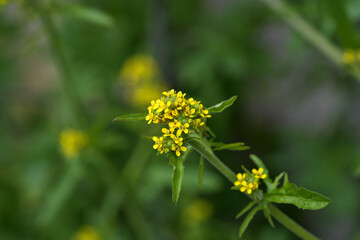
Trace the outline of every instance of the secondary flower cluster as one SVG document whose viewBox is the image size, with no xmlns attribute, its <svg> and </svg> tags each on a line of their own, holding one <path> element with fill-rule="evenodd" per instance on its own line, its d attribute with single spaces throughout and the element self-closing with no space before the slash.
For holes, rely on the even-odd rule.
<svg viewBox="0 0 360 240">
<path fill-rule="evenodd" d="M 237 181 L 234 182 L 235 187 L 236 186 L 240 186 L 240 191 L 243 192 L 247 191 L 247 194 L 251 194 L 253 190 L 256 190 L 259 186 L 259 180 L 261 179 L 265 179 L 267 175 L 263 173 L 264 171 L 263 167 L 258 169 L 252 169 L 252 173 L 238 173 L 237 176 Z"/>
<path fill-rule="evenodd" d="M 182 91 L 177 92 L 173 89 L 163 93 L 164 96 L 159 99 L 151 101 L 151 104 L 148 108 L 148 114 L 146 117 L 147 124 L 153 123 L 157 124 L 160 123 L 167 124 L 169 128 L 162 128 L 163 136 L 159 137 L 153 136 L 154 145 L 153 148 L 158 150 L 159 154 L 173 152 L 178 156 L 180 156 L 182 152 L 186 151 L 183 141 L 183 136 L 205 124 L 205 119 L 211 117 L 208 110 L 204 108 L 200 101 L 196 101 L 192 98 L 186 99 L 185 96 L 187 94 L 180 92 Z"/>
</svg>

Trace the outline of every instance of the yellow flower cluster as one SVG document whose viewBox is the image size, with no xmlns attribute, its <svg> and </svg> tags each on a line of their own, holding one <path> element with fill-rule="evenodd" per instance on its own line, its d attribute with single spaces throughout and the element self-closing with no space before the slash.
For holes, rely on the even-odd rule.
<svg viewBox="0 0 360 240">
<path fill-rule="evenodd" d="M 125 62 L 123 66 L 120 71 L 119 77 L 120 81 L 124 84 L 124 92 L 125 98 L 129 100 L 133 105 L 140 106 L 146 106 L 148 102 L 154 99 L 161 97 L 161 90 L 166 88 L 165 84 L 162 79 L 159 68 L 155 60 L 150 56 L 143 54 L 138 54 L 128 58 Z"/>
<path fill-rule="evenodd" d="M 354 50 L 356 49 L 346 49 L 343 54 L 343 62 L 346 64 L 350 65 L 356 63 L 360 63 L 360 49 Z"/>
<path fill-rule="evenodd" d="M 238 173 L 237 176 L 237 181 L 234 182 L 235 187 L 236 186 L 240 186 L 240 191 L 243 192 L 247 191 L 247 194 L 251 194 L 253 190 L 256 190 L 259 186 L 259 180 L 261 179 L 265 179 L 267 175 L 263 173 L 264 171 L 263 167 L 258 169 L 252 169 L 252 174 L 246 173 Z"/>
<path fill-rule="evenodd" d="M 182 91 L 177 92 L 173 89 L 163 93 L 164 96 L 159 99 L 151 101 L 151 105 L 148 108 L 148 114 L 146 117 L 147 124 L 153 123 L 157 124 L 160 123 L 167 124 L 169 128 L 162 128 L 163 136 L 159 138 L 157 137 L 153 137 L 154 144 L 153 148 L 158 150 L 160 154 L 172 151 L 178 156 L 180 156 L 182 152 L 186 151 L 183 141 L 183 134 L 186 134 L 205 124 L 205 119 L 211 117 L 208 110 L 204 108 L 200 101 L 195 101 L 193 98 L 185 99 L 186 94 L 181 92 Z"/>
<path fill-rule="evenodd" d="M 100 240 L 100 237 L 98 233 L 95 228 L 91 226 L 86 225 L 82 227 L 81 227 L 75 234 L 72 238 L 72 240 Z"/>
<path fill-rule="evenodd" d="M 85 134 L 81 131 L 76 130 L 72 129 L 66 129 L 61 132 L 59 138 L 61 149 L 62 151 L 66 157 L 73 157 L 78 156 L 79 153 L 81 149 L 82 149 L 86 146 L 87 142 L 87 138 Z"/>
</svg>

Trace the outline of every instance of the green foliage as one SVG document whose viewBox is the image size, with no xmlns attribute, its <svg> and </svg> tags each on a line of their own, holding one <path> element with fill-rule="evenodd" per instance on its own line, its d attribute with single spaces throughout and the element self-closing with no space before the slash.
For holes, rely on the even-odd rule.
<svg viewBox="0 0 360 240">
<path fill-rule="evenodd" d="M 251 210 L 245 218 L 240 227 L 239 232 L 239 237 L 240 239 L 243 235 L 249 224 L 253 218 L 255 214 L 263 208 L 261 205 L 258 205 L 258 206 Z"/>
<path fill-rule="evenodd" d="M 219 113 L 223 111 L 227 108 L 231 106 L 237 98 L 237 96 L 234 96 L 217 104 L 206 109 L 210 110 L 209 111 L 209 113 Z"/>
<path fill-rule="evenodd" d="M 302 187 L 298 188 L 294 183 L 284 182 L 283 187 L 273 190 L 265 195 L 265 200 L 271 202 L 286 204 L 292 204 L 296 206 L 301 209 L 317 210 L 324 208 L 331 203 L 330 199 L 320 194 Z"/>
<path fill-rule="evenodd" d="M 177 205 L 179 198 L 181 190 L 184 174 L 184 170 L 183 159 L 180 157 L 175 157 L 174 155 L 170 161 L 170 162 L 173 166 L 172 183 L 172 200 L 175 206 L 176 205 Z"/>
<path fill-rule="evenodd" d="M 245 145 L 245 143 L 240 142 L 227 144 L 220 142 L 210 142 L 210 145 L 213 146 L 215 151 L 225 150 L 242 151 L 250 149 L 250 147 Z"/>
<path fill-rule="evenodd" d="M 199 165 L 198 183 L 198 186 L 200 190 L 202 186 L 203 175 L 204 165 L 204 158 L 201 154 L 200 158 Z"/>
<path fill-rule="evenodd" d="M 145 113 L 138 113 L 136 114 L 130 114 L 116 117 L 114 120 L 113 118 L 113 122 L 124 121 L 141 121 L 145 120 L 147 114 Z"/>
<path fill-rule="evenodd" d="M 69 3 L 65 4 L 56 4 L 54 7 L 55 11 L 66 16 L 68 16 L 91 23 L 106 27 L 113 27 L 115 22 L 114 18 L 104 12 L 81 5 L 72 3 Z"/>
<path fill-rule="evenodd" d="M 240 218 L 240 217 L 252 208 L 256 203 L 255 201 L 251 201 L 248 205 L 241 210 L 236 216 L 236 219 Z"/>
</svg>

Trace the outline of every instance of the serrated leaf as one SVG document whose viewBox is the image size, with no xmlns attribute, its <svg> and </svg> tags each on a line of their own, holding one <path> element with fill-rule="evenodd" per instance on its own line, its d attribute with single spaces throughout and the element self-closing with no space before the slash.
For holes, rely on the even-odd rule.
<svg viewBox="0 0 360 240">
<path fill-rule="evenodd" d="M 218 151 L 221 150 L 226 150 L 241 151 L 250 149 L 250 147 L 245 145 L 244 143 L 240 142 L 227 144 L 220 142 L 213 142 L 212 141 L 211 146 L 216 147 L 213 149 Z"/>
<path fill-rule="evenodd" d="M 250 211 L 242 223 L 239 230 L 239 237 L 240 239 L 247 228 L 249 224 L 253 218 L 256 213 L 263 208 L 260 205 Z"/>
<path fill-rule="evenodd" d="M 240 217 L 252 208 L 256 203 L 257 202 L 253 201 L 251 202 L 245 207 L 236 215 L 236 219 L 240 218 Z"/>
<path fill-rule="evenodd" d="M 77 19 L 93 23 L 99 25 L 107 27 L 112 27 L 114 24 L 114 18 L 104 12 L 81 5 L 77 4 L 70 3 L 66 4 L 57 4 L 54 9 L 58 11 L 64 15 L 67 15 L 71 17 L 77 18 Z"/>
<path fill-rule="evenodd" d="M 326 207 L 331 201 L 330 199 L 316 192 L 307 189 L 302 187 L 298 188 L 295 184 L 291 183 L 284 183 L 282 187 L 274 190 L 270 192 L 265 195 L 265 200 L 271 202 L 287 204 L 292 204 L 296 206 L 301 209 L 318 210 Z"/>
<path fill-rule="evenodd" d="M 184 174 L 184 170 L 183 159 L 180 157 L 172 157 L 174 158 L 170 161 L 174 164 L 173 166 L 172 185 L 172 200 L 174 204 L 176 206 L 180 195 L 183 178 Z"/>
<path fill-rule="evenodd" d="M 210 107 L 206 109 L 210 112 L 208 113 L 219 113 L 221 112 L 232 105 L 237 98 L 237 96 L 234 96 L 230 98 L 215 105 L 211 107 Z"/>
<path fill-rule="evenodd" d="M 202 156 L 200 156 L 199 169 L 198 182 L 198 186 L 200 190 L 202 186 L 203 173 L 204 165 L 204 157 Z"/>
<path fill-rule="evenodd" d="M 114 119 L 113 118 L 113 122 L 122 121 L 138 121 L 145 120 L 145 119 L 147 115 L 147 113 L 138 113 L 136 114 L 131 114 L 127 115 L 119 116 Z"/>
</svg>

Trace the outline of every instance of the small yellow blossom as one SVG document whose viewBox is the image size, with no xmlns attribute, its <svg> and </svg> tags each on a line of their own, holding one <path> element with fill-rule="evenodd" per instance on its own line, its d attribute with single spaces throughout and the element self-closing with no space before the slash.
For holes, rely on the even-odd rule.
<svg viewBox="0 0 360 240">
<path fill-rule="evenodd" d="M 101 239 L 98 233 L 94 227 L 90 226 L 83 226 L 78 230 L 72 238 L 72 240 L 99 240 Z"/>
<path fill-rule="evenodd" d="M 245 179 L 246 175 L 245 173 L 238 173 L 237 176 L 237 181 L 234 182 L 234 185 L 237 186 L 241 185 L 241 182 Z"/>
<path fill-rule="evenodd" d="M 255 169 L 252 169 L 252 173 L 256 176 L 254 177 L 257 178 L 265 179 L 267 175 L 265 174 L 263 174 L 264 169 L 262 168 L 257 169 L 259 170 Z"/>
<path fill-rule="evenodd" d="M 73 157 L 78 156 L 81 150 L 86 146 L 87 142 L 87 138 L 85 134 L 81 131 L 76 130 L 72 129 L 66 129 L 60 133 L 59 139 L 62 152 L 63 152 L 66 157 Z"/>
<path fill-rule="evenodd" d="M 246 192 L 245 191 L 249 194 L 251 194 L 254 189 L 252 188 L 254 188 L 254 184 L 252 183 L 247 183 L 244 179 L 241 183 L 240 191 L 242 192 Z"/>
</svg>

